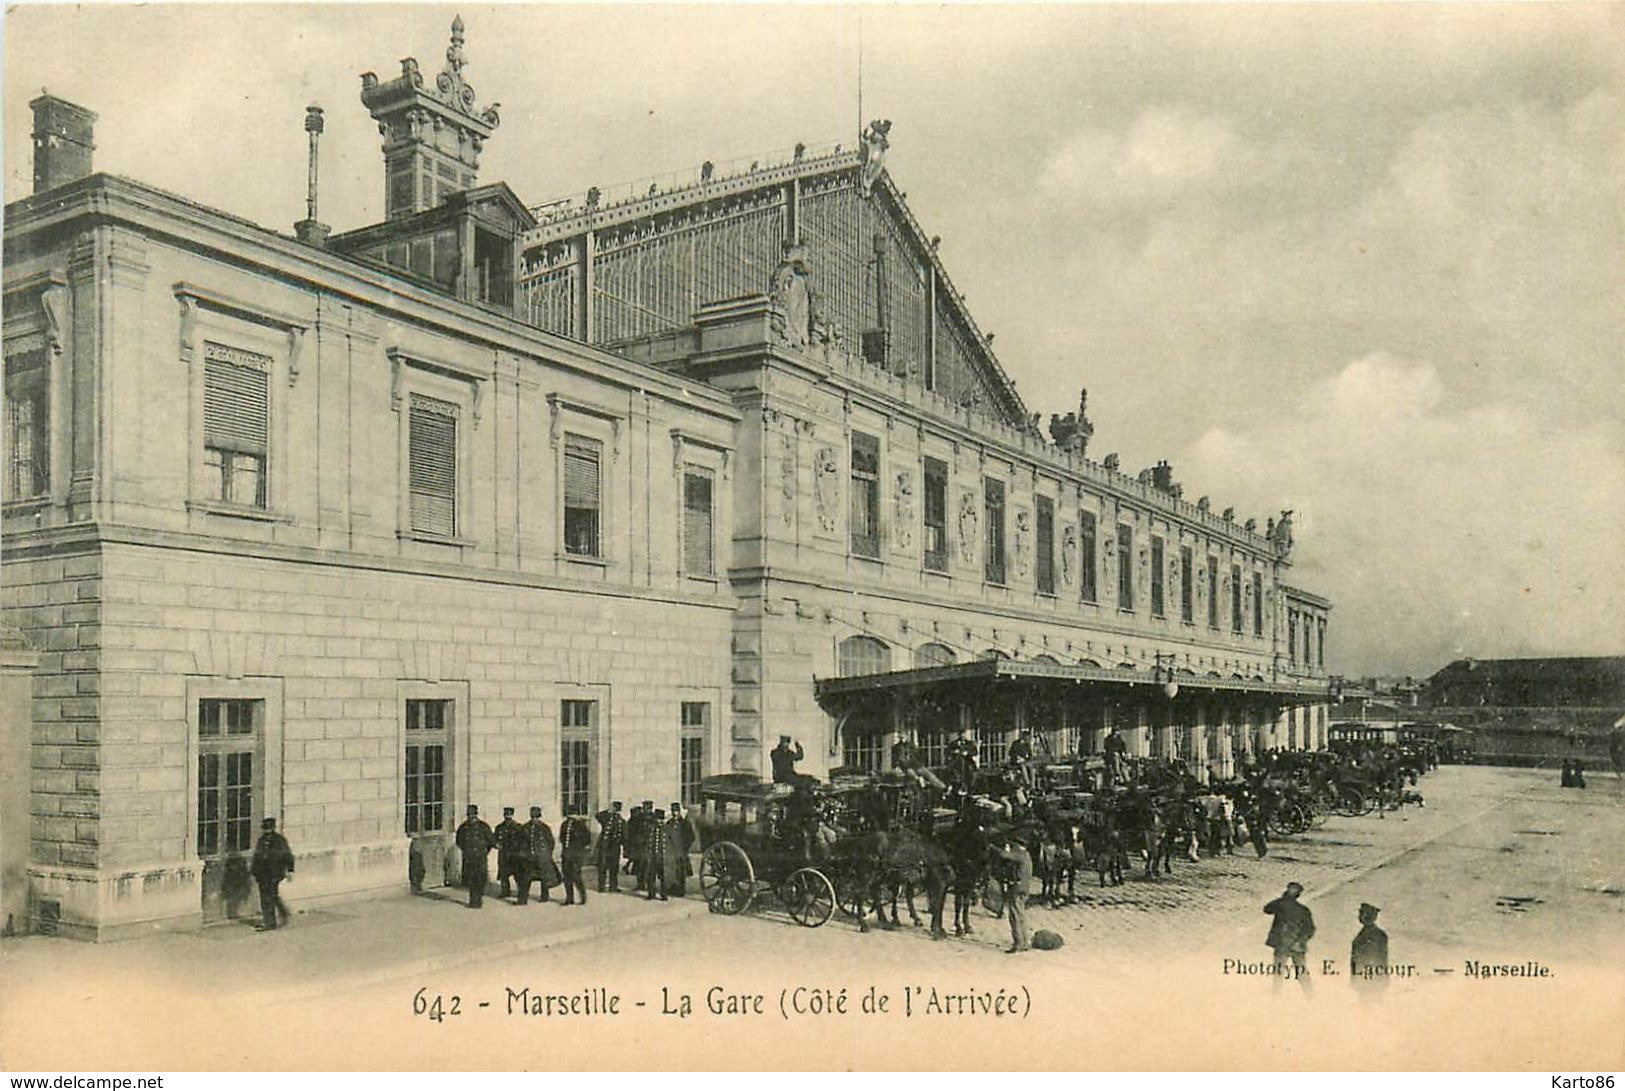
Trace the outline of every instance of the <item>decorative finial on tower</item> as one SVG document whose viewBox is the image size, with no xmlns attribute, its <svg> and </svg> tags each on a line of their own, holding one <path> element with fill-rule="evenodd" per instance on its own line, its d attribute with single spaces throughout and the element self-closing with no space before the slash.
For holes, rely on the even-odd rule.
<svg viewBox="0 0 1625 1091">
<path fill-rule="evenodd" d="M 446 53 L 447 62 L 453 72 L 459 72 L 466 63 L 466 58 L 464 54 L 464 34 L 465 26 L 459 14 L 455 16 L 451 26 L 450 44 Z"/>
</svg>

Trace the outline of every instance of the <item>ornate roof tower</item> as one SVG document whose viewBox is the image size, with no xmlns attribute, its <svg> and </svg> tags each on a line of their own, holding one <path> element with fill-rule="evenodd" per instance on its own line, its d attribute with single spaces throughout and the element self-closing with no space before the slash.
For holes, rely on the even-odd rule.
<svg viewBox="0 0 1625 1091">
<path fill-rule="evenodd" d="M 479 151 L 499 123 L 498 104 L 477 110 L 474 88 L 465 81 L 464 24 L 459 16 L 453 20 L 445 68 L 428 87 L 414 57 L 401 60 L 401 76 L 385 84 L 372 72 L 363 73 L 361 99 L 379 125 L 386 167 L 386 219 L 395 219 L 436 207 L 449 195 L 476 186 Z"/>
</svg>

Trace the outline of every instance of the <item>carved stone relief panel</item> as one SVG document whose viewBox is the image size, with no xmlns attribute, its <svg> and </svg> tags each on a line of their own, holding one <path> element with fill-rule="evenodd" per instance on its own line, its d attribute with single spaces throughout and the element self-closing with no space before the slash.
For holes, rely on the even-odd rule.
<svg viewBox="0 0 1625 1091">
<path fill-rule="evenodd" d="M 798 460 L 797 441 L 793 432 L 786 432 L 780 435 L 780 449 L 779 468 L 781 499 L 781 515 L 784 526 L 788 529 L 794 527 L 796 520 L 798 485 Z"/>
<path fill-rule="evenodd" d="M 914 478 L 911 470 L 903 469 L 894 474 L 894 517 L 892 529 L 892 540 L 898 552 L 907 553 L 913 550 L 913 532 L 916 518 L 914 492 Z"/>
<path fill-rule="evenodd" d="M 820 529 L 826 534 L 835 534 L 838 528 L 839 484 L 839 462 L 836 449 L 828 445 L 817 448 L 814 461 L 815 485 L 815 498 Z"/>
<path fill-rule="evenodd" d="M 1076 576 L 1075 567 L 1079 546 L 1076 527 L 1070 522 L 1062 525 L 1060 551 L 1060 570 L 1063 587 L 1069 588 L 1073 586 Z"/>
<path fill-rule="evenodd" d="M 1032 536 L 1032 515 L 1026 508 L 1020 508 L 1015 511 L 1014 524 L 1014 565 L 1017 576 L 1025 578 L 1029 573 L 1031 558 Z"/>
<path fill-rule="evenodd" d="M 977 553 L 977 533 L 978 513 L 976 492 L 962 489 L 958 508 L 957 531 L 959 554 L 962 563 L 971 567 L 976 563 Z"/>
</svg>

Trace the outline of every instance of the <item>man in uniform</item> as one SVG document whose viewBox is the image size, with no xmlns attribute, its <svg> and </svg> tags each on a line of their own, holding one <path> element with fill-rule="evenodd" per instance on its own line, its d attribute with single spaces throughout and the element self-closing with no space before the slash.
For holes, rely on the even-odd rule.
<svg viewBox="0 0 1625 1091">
<path fill-rule="evenodd" d="M 600 827 L 595 859 L 597 871 L 597 889 L 601 893 L 611 890 L 618 893 L 623 841 L 627 838 L 627 823 L 622 814 L 622 801 L 615 800 L 610 809 L 598 812 L 596 819 Z"/>
<path fill-rule="evenodd" d="M 969 792 L 977 764 L 977 745 L 967 736 L 960 734 L 953 737 L 948 745 L 946 753 L 947 764 L 958 788 L 963 792 Z"/>
<path fill-rule="evenodd" d="M 1109 780 L 1112 784 L 1122 783 L 1126 776 L 1127 746 L 1126 741 L 1115 728 L 1111 728 L 1104 742 L 1104 752 Z"/>
<path fill-rule="evenodd" d="M 1263 911 L 1274 919 L 1265 944 L 1274 950 L 1274 984 L 1277 990 L 1288 972 L 1307 989 L 1310 984 L 1306 962 L 1307 944 L 1314 934 L 1315 928 L 1311 911 L 1298 900 L 1303 888 L 1298 882 L 1289 882 L 1280 897 L 1266 904 Z"/>
<path fill-rule="evenodd" d="M 591 843 L 591 832 L 585 816 L 569 814 L 562 823 L 559 832 L 560 865 L 565 893 L 565 905 L 575 904 L 578 892 L 580 904 L 586 905 L 586 888 L 582 879 L 582 869 L 589 854 Z"/>
<path fill-rule="evenodd" d="M 1001 885 L 1004 905 L 1008 913 L 1012 937 L 1009 953 L 1016 953 L 1030 949 L 1030 938 L 1026 917 L 1026 904 L 1033 871 L 1031 856 L 1021 842 L 1007 835 L 1002 835 L 993 849 L 995 876 Z"/>
<path fill-rule="evenodd" d="M 287 921 L 291 914 L 278 894 L 279 883 L 291 877 L 296 864 L 287 839 L 276 830 L 275 818 L 267 816 L 262 821 L 262 832 L 255 845 L 250 866 L 250 872 L 258 887 L 262 917 L 258 930 L 274 930 Z"/>
<path fill-rule="evenodd" d="M 1362 927 L 1353 940 L 1351 945 L 1350 968 L 1356 985 L 1381 987 L 1387 985 L 1388 957 L 1388 938 L 1386 932 L 1377 925 L 1378 907 L 1363 902 L 1358 909 L 1358 919 Z"/>
<path fill-rule="evenodd" d="M 636 879 L 636 890 L 647 891 L 651 886 L 645 865 L 647 856 L 647 845 L 650 827 L 654 820 L 655 809 L 652 800 L 645 800 L 634 810 L 627 827 L 629 868 Z"/>
<path fill-rule="evenodd" d="M 516 862 L 523 854 L 523 837 L 521 824 L 514 817 L 515 807 L 503 807 L 503 818 L 494 831 L 497 847 L 497 857 L 499 896 L 506 899 L 510 894 L 510 878 L 517 879 L 520 875 Z"/>
<path fill-rule="evenodd" d="M 530 820 L 522 828 L 525 845 L 517 905 L 527 905 L 529 889 L 532 882 L 541 882 L 540 902 L 550 902 L 550 887 L 560 884 L 560 876 L 553 859 L 554 837 L 550 826 L 542 820 L 542 807 L 533 805 L 530 809 Z"/>
<path fill-rule="evenodd" d="M 482 909 L 484 890 L 488 880 L 488 856 L 495 843 L 495 835 L 490 826 L 480 818 L 477 805 L 469 804 L 466 810 L 466 818 L 456 831 L 455 842 L 462 856 L 462 881 L 468 892 L 468 908 Z"/>
<path fill-rule="evenodd" d="M 773 782 L 777 784 L 793 784 L 798 776 L 794 765 L 805 757 L 803 746 L 798 743 L 792 744 L 792 738 L 788 735 L 781 735 L 778 744 L 770 753 Z"/>
<path fill-rule="evenodd" d="M 698 839 L 698 830 L 678 800 L 670 805 L 669 815 L 664 825 L 667 843 L 664 892 L 681 896 L 686 895 L 686 880 L 693 872 L 690 856 L 690 851 Z"/>
<path fill-rule="evenodd" d="M 642 838 L 641 875 L 640 879 L 645 885 L 647 899 L 668 900 L 665 886 L 668 847 L 668 836 L 664 809 L 655 809 L 645 823 Z"/>
</svg>

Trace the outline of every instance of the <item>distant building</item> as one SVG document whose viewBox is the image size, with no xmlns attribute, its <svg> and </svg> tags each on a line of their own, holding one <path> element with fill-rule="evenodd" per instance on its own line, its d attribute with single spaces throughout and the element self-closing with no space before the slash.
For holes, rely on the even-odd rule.
<svg viewBox="0 0 1625 1091">
<path fill-rule="evenodd" d="M 1284 583 L 1291 566 L 1291 513 L 1267 527 L 1185 500 L 1166 461 L 1133 476 L 1089 456 L 1085 405 L 1040 432 L 883 164 L 890 124 L 876 121 L 857 143 L 698 174 L 685 184 L 527 207 L 506 184 L 478 181 L 478 154 L 501 120 L 466 87 L 461 20 L 437 77 L 407 59 L 393 80 L 364 75 L 360 97 L 383 133 L 385 221 L 335 234 L 319 221 L 314 183 L 293 232 L 273 230 L 132 181 L 91 172 L 94 114 L 46 95 L 35 102 L 37 193 L 5 208 L 5 618 L 38 652 L 31 702 L 15 718 L 29 738 L 31 914 L 75 935 L 110 937 L 240 914 L 249 895 L 243 858 L 262 814 L 278 815 L 299 856 L 297 897 L 316 899 L 401 890 L 414 863 L 434 886 L 456 867 L 449 836 L 467 803 L 590 813 L 616 798 L 694 799 L 706 774 L 762 771 L 780 733 L 805 741 L 805 771 L 885 770 L 905 739 L 932 761 L 962 732 L 992 761 L 1027 727 L 1056 755 L 1098 752 L 1109 727 L 1123 731 L 1132 753 L 1184 758 L 1199 774 L 1225 774 L 1250 750 L 1324 744 L 1328 601 Z M 307 114 L 314 181 L 322 112 Z"/>
<path fill-rule="evenodd" d="M 1570 757 L 1599 764 L 1606 760 L 1606 735 L 1625 707 L 1625 656 L 1457 660 L 1427 679 L 1422 690 L 1422 708 L 1432 719 L 1471 729 L 1477 759 L 1488 763 L 1553 765 Z"/>
</svg>

